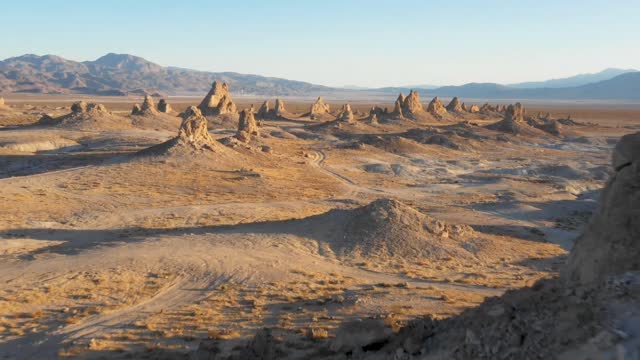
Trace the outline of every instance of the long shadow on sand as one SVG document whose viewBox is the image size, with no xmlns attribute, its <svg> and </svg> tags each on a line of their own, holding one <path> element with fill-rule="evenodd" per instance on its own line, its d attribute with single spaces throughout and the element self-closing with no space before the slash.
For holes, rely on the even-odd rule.
<svg viewBox="0 0 640 360">
<path fill-rule="evenodd" d="M 92 165 L 97 165 L 101 164 L 107 160 L 122 155 L 119 153 L 110 153 L 96 152 L 92 153 L 82 152 L 65 153 L 24 155 L 0 155 L 0 179 L 5 178 L 21 176 L 27 176 L 46 173 L 48 172 L 64 170 Z"/>
</svg>

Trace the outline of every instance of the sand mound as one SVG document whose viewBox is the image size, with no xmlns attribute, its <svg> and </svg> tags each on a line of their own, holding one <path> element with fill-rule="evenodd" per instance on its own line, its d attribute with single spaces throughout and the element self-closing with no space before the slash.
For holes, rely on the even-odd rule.
<svg viewBox="0 0 640 360">
<path fill-rule="evenodd" d="M 191 106 L 182 114 L 183 120 L 178 133 L 178 136 L 163 143 L 141 151 L 138 154 L 147 156 L 148 155 L 156 156 L 208 152 L 223 152 L 228 151 L 224 146 L 213 139 L 208 131 L 207 124 L 207 120 L 197 107 Z"/>
<path fill-rule="evenodd" d="M 528 124 L 524 119 L 525 111 L 524 107 L 519 102 L 514 105 L 509 105 L 506 110 L 503 119 L 495 123 L 486 126 L 487 129 L 518 135 L 539 135 L 543 133 L 540 130 Z M 490 107 L 487 103 L 482 108 L 486 108 Z M 480 112 L 484 112 L 481 108 Z"/>
<path fill-rule="evenodd" d="M 398 201 L 389 199 L 379 199 L 363 207 L 352 210 L 347 214 L 348 220 L 343 228 L 340 245 L 343 255 L 368 257 L 373 256 L 386 258 L 391 257 L 418 257 L 428 260 L 436 261 L 444 257 L 471 258 L 474 256 L 459 245 L 459 240 L 473 235 L 473 231 L 470 227 L 463 225 L 450 225 L 421 213 L 410 207 Z"/>
<path fill-rule="evenodd" d="M 458 97 L 454 97 L 451 101 L 446 107 L 446 111 L 456 113 L 461 113 L 465 111 L 463 108 L 461 103 Z"/>
<path fill-rule="evenodd" d="M 133 125 L 130 120 L 113 114 L 102 104 L 92 103 L 88 103 L 81 101 L 74 103 L 71 107 L 71 113 L 55 118 L 45 115 L 37 122 L 37 125 L 54 126 L 82 130 L 108 130 L 129 128 Z"/>
<path fill-rule="evenodd" d="M 235 104 L 232 100 L 229 93 L 229 86 L 225 83 L 220 84 L 216 81 L 213 82 L 211 90 L 207 94 L 198 107 L 201 110 L 202 114 L 207 116 L 212 115 L 232 114 L 237 112 L 237 108 Z"/>
<path fill-rule="evenodd" d="M 331 346 L 336 355 L 350 353 L 366 359 L 392 358 L 415 359 L 488 359 L 497 358 L 520 359 L 556 358 L 561 359 L 607 359 L 636 358 L 640 352 L 640 250 L 640 222 L 636 221 L 640 208 L 640 133 L 622 137 L 614 152 L 613 163 L 617 170 L 603 191 L 599 210 L 584 233 L 577 241 L 561 279 L 542 280 L 532 287 L 508 292 L 501 297 L 488 299 L 480 306 L 448 319 L 437 321 L 430 318 L 413 321 L 394 335 L 389 331 L 382 331 L 389 326 L 382 323 L 372 324 L 367 332 L 384 335 L 362 338 L 364 331 L 353 331 L 349 334 L 339 331 L 332 345 L 353 344 L 347 348 L 340 346 Z M 363 352 L 372 343 L 377 344 L 376 350 Z M 347 340 L 356 338 L 362 340 L 354 344 Z"/>
<path fill-rule="evenodd" d="M 447 113 L 447 110 L 443 104 L 436 95 L 428 105 L 427 110 L 430 113 L 437 116 L 441 116 Z"/>
<path fill-rule="evenodd" d="M 562 136 L 566 134 L 566 132 L 563 126 L 559 121 L 552 119 L 548 119 L 540 118 L 536 119 L 530 118 L 526 120 L 528 125 L 552 135 L 558 136 Z"/>
</svg>

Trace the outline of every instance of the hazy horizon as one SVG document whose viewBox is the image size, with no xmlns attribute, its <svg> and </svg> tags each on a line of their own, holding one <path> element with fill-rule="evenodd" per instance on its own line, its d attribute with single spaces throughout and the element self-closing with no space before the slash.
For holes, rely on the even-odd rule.
<svg viewBox="0 0 640 360">
<path fill-rule="evenodd" d="M 78 61 L 93 60 L 110 52 L 132 54 L 162 65 L 216 72 L 227 71 L 283 78 L 339 87 L 347 85 L 369 87 L 420 85 L 458 85 L 471 82 L 495 82 L 504 84 L 560 78 L 586 73 L 595 73 L 607 68 L 640 69 L 640 50 L 636 45 L 640 26 L 634 17 L 640 9 L 640 3 L 596 1 L 541 1 L 513 4 L 500 1 L 489 1 L 480 6 L 469 0 L 438 4 L 407 0 L 400 6 L 390 1 L 326 1 L 321 5 L 291 1 L 260 2 L 253 0 L 230 4 L 226 2 L 185 1 L 178 3 L 169 0 L 135 2 L 87 3 L 75 0 L 65 2 L 66 6 L 43 1 L 28 0 L 4 4 L 0 19 L 0 30 L 9 35 L 0 49 L 0 59 L 31 53 L 40 55 L 51 54 Z"/>
</svg>

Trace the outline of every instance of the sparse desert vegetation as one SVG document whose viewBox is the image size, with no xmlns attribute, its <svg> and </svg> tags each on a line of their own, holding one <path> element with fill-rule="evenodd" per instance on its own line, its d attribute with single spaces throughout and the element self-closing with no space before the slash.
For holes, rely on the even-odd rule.
<svg viewBox="0 0 640 360">
<path fill-rule="evenodd" d="M 532 115 L 521 104 L 471 105 L 456 98 L 447 104 L 436 98 L 425 106 L 416 91 L 387 104 L 284 101 L 278 98 L 274 109 L 267 101 L 257 110 L 249 105 L 254 99 L 232 98 L 226 85 L 217 84 L 197 107 L 187 99 L 162 100 L 163 112 L 149 95 L 137 106 L 133 98 L 124 103 L 70 102 L 68 97 L 35 97 L 42 105 L 29 106 L 19 97 L 3 110 L 0 133 L 1 233 L 0 299 L 2 355 L 10 357 L 188 357 L 194 354 L 247 359 L 247 351 L 280 351 L 276 357 L 329 358 L 352 351 L 359 344 L 405 333 L 402 327 L 423 316 L 443 321 L 509 290 L 525 288 L 558 278 L 574 238 L 584 229 L 597 205 L 598 191 L 615 170 L 609 166 L 612 147 L 621 136 L 639 129 L 640 123 L 622 114 L 614 124 L 608 111 L 605 120 Z M 369 318 L 365 334 L 347 324 Z"/>
</svg>

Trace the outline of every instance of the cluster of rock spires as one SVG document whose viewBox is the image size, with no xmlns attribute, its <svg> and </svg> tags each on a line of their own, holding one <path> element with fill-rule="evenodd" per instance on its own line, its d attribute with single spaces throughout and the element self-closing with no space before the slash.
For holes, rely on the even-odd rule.
<svg viewBox="0 0 640 360">
<path fill-rule="evenodd" d="M 525 114 L 525 110 L 521 103 L 517 102 L 519 103 L 509 105 L 506 109 L 503 120 L 497 122 L 486 127 L 489 128 L 488 129 L 516 134 L 520 133 L 524 130 L 523 126 L 527 124 L 526 123 L 524 118 Z M 485 104 L 480 110 L 481 112 L 486 111 L 488 104 Z"/>
<path fill-rule="evenodd" d="M 149 115 L 154 115 L 158 113 L 170 113 L 172 110 L 170 106 L 164 98 L 160 100 L 157 107 L 152 97 L 148 95 L 146 95 L 143 101 L 142 105 L 136 104 L 132 107 L 131 115 L 136 115 L 140 116 Z"/>
<path fill-rule="evenodd" d="M 285 108 L 284 102 L 280 98 L 276 98 L 275 103 L 275 107 L 272 109 L 269 100 L 264 101 L 264 102 L 259 109 L 256 115 L 259 119 L 278 119 L 286 117 L 287 112 Z"/>
<path fill-rule="evenodd" d="M 232 100 L 229 93 L 229 86 L 225 83 L 220 84 L 215 80 L 211 89 L 207 94 L 198 107 L 201 110 L 202 114 L 207 116 L 212 115 L 232 114 L 237 113 L 237 109 L 236 105 Z"/>
<path fill-rule="evenodd" d="M 408 96 L 405 97 L 402 93 L 400 93 L 394 104 L 394 108 L 391 113 L 391 116 L 400 117 L 412 117 L 424 111 L 422 104 L 420 100 L 418 92 L 411 90 Z"/>
<path fill-rule="evenodd" d="M 88 114 L 92 115 L 109 114 L 108 110 L 106 108 L 103 104 L 95 103 L 88 103 L 84 101 L 79 101 L 72 104 L 71 109 L 72 114 Z"/>
</svg>

